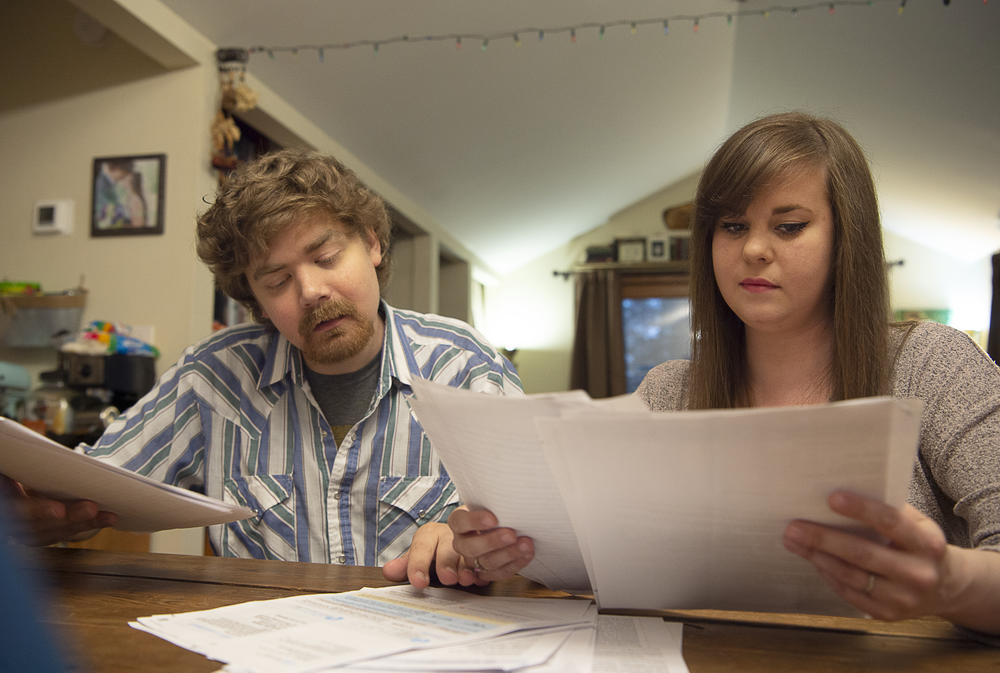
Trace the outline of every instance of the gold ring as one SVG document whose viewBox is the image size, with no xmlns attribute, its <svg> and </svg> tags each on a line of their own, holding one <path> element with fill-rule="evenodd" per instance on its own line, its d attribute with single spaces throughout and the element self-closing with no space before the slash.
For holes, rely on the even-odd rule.
<svg viewBox="0 0 1000 673">
<path fill-rule="evenodd" d="M 473 564 L 476 570 L 479 571 L 484 571 L 486 570 L 481 563 L 478 557 L 476 557 Z"/>
<path fill-rule="evenodd" d="M 863 591 L 864 594 L 870 596 L 875 586 L 876 582 L 876 575 L 873 573 L 869 573 L 867 583 Z"/>
</svg>

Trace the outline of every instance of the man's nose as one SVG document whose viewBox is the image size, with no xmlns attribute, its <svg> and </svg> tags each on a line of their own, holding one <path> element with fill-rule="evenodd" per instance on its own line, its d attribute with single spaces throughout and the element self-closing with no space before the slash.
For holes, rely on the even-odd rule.
<svg viewBox="0 0 1000 673">
<path fill-rule="evenodd" d="M 325 274 L 317 269 L 315 270 L 305 270 L 300 273 L 300 281 L 299 279 L 301 301 L 304 306 L 310 307 L 329 299 L 332 292 Z"/>
</svg>

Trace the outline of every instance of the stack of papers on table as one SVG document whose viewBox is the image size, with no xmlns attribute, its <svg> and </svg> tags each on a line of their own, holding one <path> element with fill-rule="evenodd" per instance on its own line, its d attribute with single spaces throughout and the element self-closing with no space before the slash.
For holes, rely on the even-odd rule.
<svg viewBox="0 0 1000 673">
<path fill-rule="evenodd" d="M 119 515 L 118 530 L 145 531 L 198 527 L 244 519 L 254 515 L 251 510 L 144 477 L 136 473 L 72 450 L 16 422 L 0 417 L 0 473 L 18 481 L 27 487 L 54 498 L 70 500 L 84 499 L 94 501 L 102 509 Z"/>
<path fill-rule="evenodd" d="M 651 672 L 682 673 L 687 671 L 680 654 L 681 625 L 650 618 L 598 617 L 591 601 L 562 599 L 486 597 L 455 589 L 431 588 L 419 591 L 407 585 L 334 594 L 320 594 L 238 604 L 211 610 L 141 618 L 130 625 L 225 664 L 227 673 L 313 673 L 331 671 L 399 672 L 404 671 L 518 671 L 544 673 L 613 671 L 626 660 L 656 662 Z"/>
<path fill-rule="evenodd" d="M 830 491 L 843 488 L 901 506 L 905 501 L 919 435 L 921 402 L 909 399 L 871 398 L 815 406 L 650 413 L 635 396 L 594 402 L 580 392 L 509 398 L 485 395 L 415 379 L 413 407 L 466 505 L 493 510 L 501 523 L 535 539 L 536 557 L 521 573 L 556 589 L 576 590 L 587 581 L 602 609 L 667 609 L 698 608 L 854 615 L 858 613 L 830 590 L 809 563 L 783 549 L 782 532 L 789 521 L 799 518 L 849 528 L 854 523 L 833 513 L 825 503 Z"/>
</svg>

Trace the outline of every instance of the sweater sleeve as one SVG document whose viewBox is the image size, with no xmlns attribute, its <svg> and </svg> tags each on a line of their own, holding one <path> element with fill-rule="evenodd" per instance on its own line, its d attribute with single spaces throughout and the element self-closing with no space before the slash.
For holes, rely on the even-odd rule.
<svg viewBox="0 0 1000 673">
<path fill-rule="evenodd" d="M 952 511 L 943 513 L 965 521 L 969 545 L 1000 551 L 1000 371 L 988 356 L 965 333 L 934 323 L 920 323 L 910 332 L 902 346 L 896 363 L 895 390 L 896 395 L 921 398 L 925 405 L 921 423 L 920 464 L 934 497 L 940 504 L 952 503 Z"/>
</svg>

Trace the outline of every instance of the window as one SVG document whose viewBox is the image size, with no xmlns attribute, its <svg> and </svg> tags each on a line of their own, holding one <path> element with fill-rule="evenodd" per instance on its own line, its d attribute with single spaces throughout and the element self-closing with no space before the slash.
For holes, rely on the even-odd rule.
<svg viewBox="0 0 1000 673">
<path fill-rule="evenodd" d="M 628 275 L 622 276 L 621 293 L 621 311 L 626 387 L 628 393 L 634 392 L 648 371 L 662 362 L 673 359 L 688 359 L 690 355 L 690 318 L 688 294 L 688 279 L 686 275 L 657 273 Z"/>
</svg>

